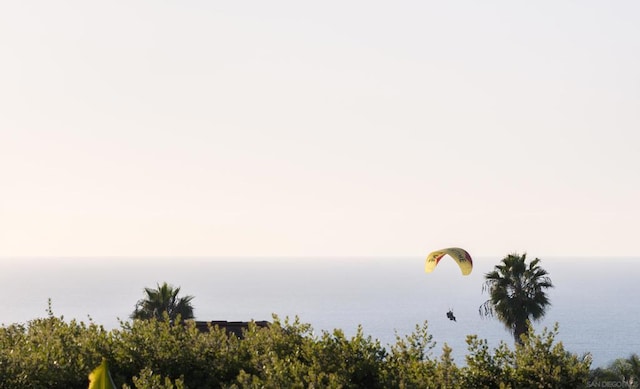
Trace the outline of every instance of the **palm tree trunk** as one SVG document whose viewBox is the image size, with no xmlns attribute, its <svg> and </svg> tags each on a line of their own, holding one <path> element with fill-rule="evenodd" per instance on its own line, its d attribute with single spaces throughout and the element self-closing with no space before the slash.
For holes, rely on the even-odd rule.
<svg viewBox="0 0 640 389">
<path fill-rule="evenodd" d="M 514 339 L 516 344 L 518 345 L 522 345 L 523 343 L 522 336 L 523 334 L 527 334 L 529 329 L 528 323 L 529 322 L 526 321 L 522 322 L 517 322 L 514 326 Z"/>
</svg>

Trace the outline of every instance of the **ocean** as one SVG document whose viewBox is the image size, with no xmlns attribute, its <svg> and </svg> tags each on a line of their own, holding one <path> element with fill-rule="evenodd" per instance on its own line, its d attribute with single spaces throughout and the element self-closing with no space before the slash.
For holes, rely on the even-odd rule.
<svg viewBox="0 0 640 389">
<path fill-rule="evenodd" d="M 359 257 L 213 258 L 98 258 L 0 258 L 0 324 L 23 323 L 35 318 L 46 316 L 47 302 L 51 298 L 54 315 L 67 319 L 92 320 L 108 329 L 118 328 L 120 319 L 128 320 L 136 302 L 143 297 L 143 289 L 165 281 L 181 288 L 181 295 L 193 295 L 196 320 L 272 320 L 272 313 L 282 318 L 297 316 L 302 322 L 311 324 L 315 332 L 340 328 L 348 335 L 353 335 L 361 324 L 365 334 L 377 339 L 384 345 L 394 343 L 397 336 L 407 335 L 426 320 L 437 347 L 432 352 L 438 357 L 445 342 L 452 348 L 455 362 L 463 365 L 466 352 L 465 335 L 476 334 L 494 347 L 501 341 L 513 344 L 512 337 L 496 319 L 481 319 L 477 309 L 489 297 L 482 291 L 483 277 L 502 258 L 474 258 L 474 271 L 464 278 L 453 261 L 446 257 L 432 274 L 424 274 L 424 257 L 372 258 Z M 549 293 L 552 304 L 543 320 L 533 324 L 537 330 L 559 324 L 558 340 L 570 351 L 579 354 L 590 352 L 593 357 L 593 367 L 604 366 L 617 358 L 640 352 L 640 281 L 640 258 L 542 258 L 541 266 L 547 270 L 555 286 Z M 456 314 L 456 323 L 447 319 L 446 312 L 450 309 Z"/>
</svg>

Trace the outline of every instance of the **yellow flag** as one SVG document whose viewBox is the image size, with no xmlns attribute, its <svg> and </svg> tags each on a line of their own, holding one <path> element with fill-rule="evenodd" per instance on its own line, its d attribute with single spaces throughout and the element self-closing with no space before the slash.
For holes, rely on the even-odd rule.
<svg viewBox="0 0 640 389">
<path fill-rule="evenodd" d="M 89 374 L 89 380 L 90 380 L 88 389 L 116 389 L 115 385 L 109 373 L 107 363 L 104 358 L 101 364 Z"/>
</svg>

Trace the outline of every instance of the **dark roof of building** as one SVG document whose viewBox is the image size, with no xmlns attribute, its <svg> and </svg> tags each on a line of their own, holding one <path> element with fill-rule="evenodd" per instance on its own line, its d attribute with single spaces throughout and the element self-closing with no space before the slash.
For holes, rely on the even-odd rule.
<svg viewBox="0 0 640 389">
<path fill-rule="evenodd" d="M 228 334 L 233 334 L 241 338 L 242 338 L 243 334 L 243 330 L 247 330 L 249 327 L 249 323 L 254 323 L 257 327 L 264 328 L 268 327 L 271 323 L 267 321 L 254 321 L 250 322 L 236 321 L 195 321 L 196 328 L 202 332 L 209 332 L 209 326 L 216 326 L 222 329 L 225 329 Z"/>
</svg>

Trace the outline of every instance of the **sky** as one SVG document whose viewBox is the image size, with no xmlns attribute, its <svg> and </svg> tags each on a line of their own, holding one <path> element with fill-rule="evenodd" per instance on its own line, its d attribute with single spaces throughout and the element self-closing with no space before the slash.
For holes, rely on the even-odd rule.
<svg viewBox="0 0 640 389">
<path fill-rule="evenodd" d="M 113 1 L 105 2 L 32 0 L 0 3 L 0 256 L 421 256 L 441 247 L 459 246 L 484 257 L 524 251 L 531 256 L 637 256 L 640 214 L 640 3 L 633 1 L 321 1 Z"/>
</svg>

